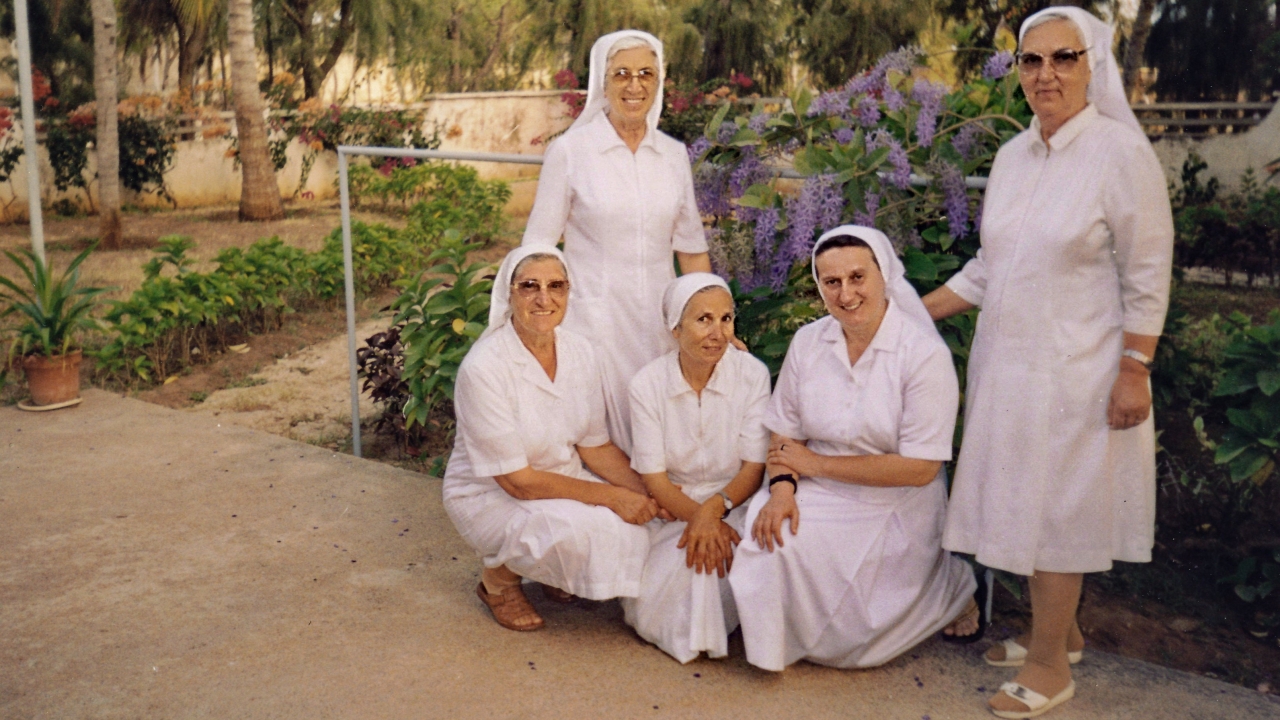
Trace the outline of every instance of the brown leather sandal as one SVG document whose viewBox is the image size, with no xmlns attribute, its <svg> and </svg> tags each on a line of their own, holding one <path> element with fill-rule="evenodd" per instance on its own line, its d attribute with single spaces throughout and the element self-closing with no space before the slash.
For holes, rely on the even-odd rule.
<svg viewBox="0 0 1280 720">
<path fill-rule="evenodd" d="M 562 604 L 569 604 L 574 602 L 578 598 L 574 594 L 550 585 L 542 584 L 543 595 L 549 600 Z"/>
<path fill-rule="evenodd" d="M 489 594 L 482 581 L 476 588 L 477 595 L 491 611 L 497 623 L 505 628 L 516 631 L 532 631 L 540 629 L 544 626 L 544 621 L 529 602 L 519 583 L 498 594 Z M 527 623 L 520 623 L 530 617 L 537 622 Z"/>
</svg>

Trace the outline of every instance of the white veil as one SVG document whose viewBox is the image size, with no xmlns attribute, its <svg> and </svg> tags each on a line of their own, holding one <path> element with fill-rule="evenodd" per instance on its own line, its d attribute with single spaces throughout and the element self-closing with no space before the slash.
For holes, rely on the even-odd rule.
<svg viewBox="0 0 1280 720">
<path fill-rule="evenodd" d="M 1141 132 L 1141 126 L 1129 104 L 1124 88 L 1118 65 L 1112 52 L 1113 28 L 1081 8 L 1066 6 L 1055 6 L 1037 12 L 1024 21 L 1019 31 L 1019 47 L 1028 29 L 1056 18 L 1066 19 L 1075 25 L 1086 48 L 1092 74 L 1087 91 L 1087 100 L 1094 104 L 1100 114 L 1121 122 Z"/>
<path fill-rule="evenodd" d="M 605 94 L 605 85 L 608 66 L 608 52 L 621 39 L 632 37 L 645 41 L 653 50 L 657 59 L 658 81 L 654 102 L 646 117 L 649 133 L 656 131 L 663 106 L 663 87 L 665 79 L 665 70 L 663 44 L 652 34 L 637 30 L 622 30 L 601 36 L 594 44 L 591 51 L 586 101 L 582 112 L 569 129 L 587 125 L 608 108 L 608 101 Z"/>
<path fill-rule="evenodd" d="M 884 278 L 886 295 L 892 303 L 908 315 L 921 322 L 936 334 L 936 328 L 918 293 L 905 277 L 905 268 L 887 236 L 877 229 L 856 225 L 844 225 L 825 232 L 814 245 L 811 257 L 811 265 L 815 283 L 819 283 L 816 266 L 816 258 L 826 241 L 837 236 L 852 236 L 862 240 L 870 246 Z"/>
</svg>

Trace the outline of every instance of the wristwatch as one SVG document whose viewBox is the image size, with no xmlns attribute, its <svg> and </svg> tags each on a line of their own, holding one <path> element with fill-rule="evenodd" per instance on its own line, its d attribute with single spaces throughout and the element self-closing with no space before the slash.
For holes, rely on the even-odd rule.
<svg viewBox="0 0 1280 720">
<path fill-rule="evenodd" d="M 734 504 L 727 494 L 723 491 L 716 493 L 721 496 L 723 500 L 724 504 L 724 514 L 728 515 L 730 511 L 734 508 Z"/>
<path fill-rule="evenodd" d="M 1148 370 L 1150 370 L 1153 362 L 1153 359 L 1138 350 L 1125 348 L 1122 353 L 1122 357 L 1128 357 L 1135 360 L 1144 366 Z"/>
</svg>

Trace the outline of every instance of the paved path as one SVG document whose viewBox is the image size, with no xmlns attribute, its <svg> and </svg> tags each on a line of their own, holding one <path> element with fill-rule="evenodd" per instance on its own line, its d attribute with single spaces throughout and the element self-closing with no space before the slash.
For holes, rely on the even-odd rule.
<svg viewBox="0 0 1280 720">
<path fill-rule="evenodd" d="M 746 665 L 739 644 L 729 659 L 680 665 L 638 639 L 622 624 L 616 602 L 569 608 L 548 605 L 532 592 L 549 626 L 539 633 L 518 634 L 496 627 L 473 594 L 478 564 L 453 530 L 440 506 L 439 481 L 185 412 L 89 391 L 79 408 L 40 415 L 0 409 L 0 718 L 622 718 L 989 718 L 982 700 L 1011 673 L 983 665 L 976 648 L 956 649 L 933 640 L 885 667 L 869 671 L 838 671 L 802 663 L 777 676 Z M 1094 651 L 1076 671 L 1081 695 L 1052 718 L 1280 718 L 1280 705 L 1253 691 Z"/>
</svg>

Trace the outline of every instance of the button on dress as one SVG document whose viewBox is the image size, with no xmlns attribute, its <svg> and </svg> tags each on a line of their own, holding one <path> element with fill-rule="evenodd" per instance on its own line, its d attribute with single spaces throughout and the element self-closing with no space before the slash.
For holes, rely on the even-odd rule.
<svg viewBox="0 0 1280 720">
<path fill-rule="evenodd" d="M 953 551 L 975 554 L 981 564 L 1028 576 L 1037 570 L 1068 573 L 1105 571 L 1114 561 L 1149 562 L 1153 542 L 1156 497 L 1154 418 L 1126 431 L 1107 426 L 1107 408 L 1123 350 L 1123 332 L 1160 336 L 1168 303 L 1173 233 L 1165 176 L 1147 139 L 1129 126 L 1101 115 L 1090 104 L 1043 143 L 1038 120 L 998 151 L 986 193 L 979 254 L 946 284 L 963 299 L 981 308 L 968 366 L 964 431 L 943 544 Z"/>
<path fill-rule="evenodd" d="M 801 478 L 796 495 L 801 520 L 797 536 L 784 521 L 784 545 L 769 553 L 745 533 L 730 576 L 749 662 L 765 670 L 780 671 L 800 659 L 840 668 L 873 667 L 891 660 L 949 624 L 967 605 L 977 585 L 967 564 L 940 548 L 946 505 L 945 471 L 941 469 L 933 481 L 922 487 L 866 487 L 824 478 Z M 959 391 L 950 352 L 935 331 L 891 303 L 872 342 L 852 367 L 839 321 L 828 316 L 798 330 L 791 344 L 764 420 L 767 428 L 784 437 L 808 441 L 809 448 L 822 455 L 898 454 L 909 458 L 943 461 L 950 459 Z M 749 529 L 770 496 L 766 485 L 751 501 L 744 523 Z"/>
<path fill-rule="evenodd" d="M 549 145 L 544 158 L 535 203 L 523 236 L 523 244 L 555 245 L 563 238 L 565 255 L 574 274 L 571 297 L 563 326 L 591 340 L 602 366 L 609 431 L 614 443 L 629 453 L 628 383 L 639 369 L 670 349 L 670 333 L 662 326 L 661 301 L 664 289 L 675 276 L 673 252 L 702 253 L 708 249 L 694 193 L 691 169 L 684 145 L 655 129 L 649 130 L 636 152 L 632 154 L 603 113 L 587 124 L 572 128 Z"/>
<path fill-rule="evenodd" d="M 518 575 L 594 600 L 637 595 L 649 537 L 644 527 L 628 524 L 610 509 L 567 499 L 518 500 L 502 489 L 492 477 L 530 467 L 591 482 L 604 482 L 584 467 L 576 447 L 597 447 L 608 442 L 598 368 L 589 342 L 562 328 L 556 328 L 557 373 L 553 382 L 521 341 L 510 323 L 476 342 L 461 365 L 455 388 L 456 438 L 443 483 L 444 507 L 461 536 L 481 557 L 486 568 L 506 566 Z"/>
<path fill-rule="evenodd" d="M 699 397 L 682 375 L 676 350 L 649 363 L 632 379 L 630 396 L 633 433 L 632 468 L 642 474 L 663 473 L 691 499 L 701 504 L 723 489 L 740 470 L 743 462 L 765 463 L 769 436 L 762 419 L 769 399 L 770 379 L 767 367 L 755 357 L 729 346 Z M 710 657 L 724 657 L 728 651 L 728 635 L 739 623 L 728 580 L 686 567 L 686 551 L 676 546 L 688 523 L 655 519 L 648 524 L 650 547 L 638 598 L 622 600 L 626 622 L 642 636 L 684 664 L 706 651 Z M 744 536 L 745 505 L 733 509 L 724 521 Z"/>
</svg>

